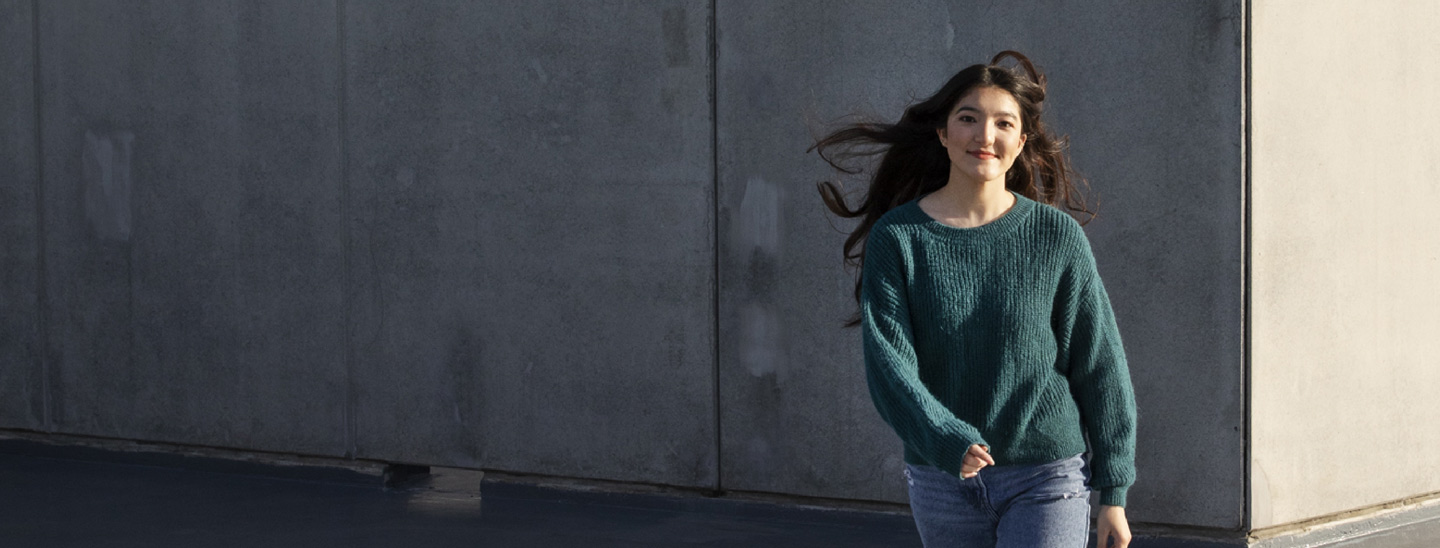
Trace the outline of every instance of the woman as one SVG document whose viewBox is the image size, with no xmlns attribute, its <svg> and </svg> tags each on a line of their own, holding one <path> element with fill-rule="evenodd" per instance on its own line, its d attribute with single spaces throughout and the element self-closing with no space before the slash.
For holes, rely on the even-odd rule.
<svg viewBox="0 0 1440 548">
<path fill-rule="evenodd" d="M 855 294 L 861 311 L 848 325 L 861 325 L 868 385 L 877 411 L 903 441 L 912 512 L 925 546 L 1084 547 L 1088 539 L 1089 490 L 1098 490 L 1101 506 L 1095 525 L 1100 546 L 1127 546 L 1131 537 L 1124 511 L 1127 489 L 1134 482 L 1135 404 L 1118 328 L 1081 224 L 1059 208 L 1086 213 L 1060 141 L 1040 121 L 1046 80 L 1022 54 L 1005 50 L 986 65 L 975 65 L 958 72 L 934 95 L 908 108 L 897 124 L 856 124 L 821 139 L 814 147 L 833 167 L 851 173 L 835 159 L 880 154 L 881 159 L 862 203 L 851 209 L 834 183 L 819 185 L 825 204 L 838 215 L 863 219 L 844 244 L 847 261 L 862 267 Z M 997 65 L 1008 56 L 1019 63 L 1017 70 Z M 1082 459 L 1089 436 L 1090 462 Z"/>
</svg>

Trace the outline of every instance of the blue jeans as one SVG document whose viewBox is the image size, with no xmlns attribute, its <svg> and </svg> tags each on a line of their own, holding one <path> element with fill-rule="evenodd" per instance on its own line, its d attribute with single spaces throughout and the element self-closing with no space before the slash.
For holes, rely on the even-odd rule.
<svg viewBox="0 0 1440 548">
<path fill-rule="evenodd" d="M 983 468 L 977 476 L 964 480 L 932 466 L 906 464 L 906 473 L 913 516 L 925 547 L 1084 548 L 1089 540 L 1089 470 L 1080 454 L 1072 457 L 1041 464 L 991 466 Z"/>
</svg>

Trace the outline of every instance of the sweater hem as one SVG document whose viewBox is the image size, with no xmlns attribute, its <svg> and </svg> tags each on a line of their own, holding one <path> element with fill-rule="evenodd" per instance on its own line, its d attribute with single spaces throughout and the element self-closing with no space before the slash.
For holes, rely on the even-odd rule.
<svg viewBox="0 0 1440 548">
<path fill-rule="evenodd" d="M 1077 448 L 1069 446 L 1052 448 L 1051 450 L 1033 454 L 1032 457 L 1013 460 L 1007 460 L 1000 457 L 996 457 L 997 462 L 996 466 L 1022 465 L 1032 465 L 1048 463 L 1072 457 L 1078 454 L 1086 453 L 1083 445 Z M 950 471 L 945 465 L 928 461 L 917 452 L 906 447 L 903 454 L 903 460 L 906 464 L 931 466 L 943 470 Z M 992 446 L 992 457 L 994 453 Z M 956 467 L 958 471 L 958 462 Z"/>
</svg>

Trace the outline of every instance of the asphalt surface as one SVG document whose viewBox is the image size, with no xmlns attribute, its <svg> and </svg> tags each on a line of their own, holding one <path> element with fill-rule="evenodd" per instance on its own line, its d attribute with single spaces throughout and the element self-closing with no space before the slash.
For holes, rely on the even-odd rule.
<svg viewBox="0 0 1440 548">
<path fill-rule="evenodd" d="M 389 489 L 377 474 L 303 466 L 281 467 L 177 455 L 135 454 L 0 439 L 0 547 L 369 547 L 373 546 L 578 547 L 740 546 L 745 547 L 920 547 L 910 515 L 902 512 L 823 508 L 675 493 L 622 493 L 541 486 L 524 482 L 491 480 L 477 472 L 442 469 L 406 482 L 396 475 Z M 1432 548 L 1440 546 L 1440 519 L 1328 544 L 1337 548 Z M 1213 542 L 1137 539 L 1135 548 L 1195 548 L 1221 546 Z"/>
<path fill-rule="evenodd" d="M 386 490 L 378 478 L 326 472 L 271 474 L 252 466 L 208 468 L 94 460 L 94 455 L 36 455 L 12 448 L 10 453 L 0 448 L 0 547 L 213 547 L 418 546 L 533 547 L 788 546 L 801 547 L 921 546 L 907 514 L 809 508 L 690 495 L 631 494 L 552 488 L 509 482 L 478 481 L 463 474 L 444 486 L 446 471 L 436 470 L 437 478 Z"/>
</svg>

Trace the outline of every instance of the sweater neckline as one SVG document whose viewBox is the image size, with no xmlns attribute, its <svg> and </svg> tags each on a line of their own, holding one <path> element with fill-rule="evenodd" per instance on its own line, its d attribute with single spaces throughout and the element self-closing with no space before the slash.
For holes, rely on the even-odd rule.
<svg viewBox="0 0 1440 548">
<path fill-rule="evenodd" d="M 931 233 L 953 239 L 973 240 L 997 236 L 1007 233 L 1024 221 L 1034 208 L 1036 202 L 1012 190 L 1008 190 L 1016 199 L 1015 204 L 1006 212 L 991 222 L 975 227 L 962 228 L 945 224 L 933 218 L 919 206 L 919 201 L 929 193 L 916 198 L 906 205 L 918 223 Z"/>
</svg>

